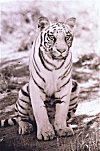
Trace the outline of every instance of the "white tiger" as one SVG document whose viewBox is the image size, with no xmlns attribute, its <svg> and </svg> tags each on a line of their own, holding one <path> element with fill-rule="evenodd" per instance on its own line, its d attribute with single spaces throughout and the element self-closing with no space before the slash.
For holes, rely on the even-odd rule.
<svg viewBox="0 0 100 151">
<path fill-rule="evenodd" d="M 67 122 L 70 117 L 75 113 L 78 102 L 79 89 L 76 81 L 72 79 L 72 54 L 70 48 L 72 46 L 73 36 L 73 28 L 75 24 L 76 19 L 72 17 L 68 19 L 64 23 L 62 22 L 50 23 L 46 17 L 40 17 L 39 20 L 38 26 L 40 30 L 39 34 L 36 38 L 33 45 L 30 57 L 29 69 L 30 71 L 30 79 L 28 83 L 21 89 L 19 93 L 19 97 L 15 108 L 17 113 L 17 117 L 6 120 L 1 120 L 1 127 L 5 126 L 10 125 L 16 124 L 16 120 L 19 125 L 19 134 L 23 134 L 30 133 L 33 129 L 32 125 L 29 121 L 29 115 L 28 110 L 31 105 L 33 111 L 33 115 L 37 125 L 37 138 L 40 140 L 44 139 L 45 140 L 53 139 L 55 136 L 55 132 L 59 136 L 73 135 L 73 131 L 71 127 L 68 126 Z M 53 105 L 55 105 L 55 117 L 54 122 L 55 123 L 51 124 L 47 113 L 46 104 L 48 97 L 49 99 L 48 104 L 51 99 Z"/>
</svg>

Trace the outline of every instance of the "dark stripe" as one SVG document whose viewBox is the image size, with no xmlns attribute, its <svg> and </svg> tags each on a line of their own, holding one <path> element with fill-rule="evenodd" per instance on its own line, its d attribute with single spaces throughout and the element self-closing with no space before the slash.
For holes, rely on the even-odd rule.
<svg viewBox="0 0 100 151">
<path fill-rule="evenodd" d="M 31 106 L 31 102 L 32 101 L 28 102 L 24 100 L 19 98 L 19 100 L 20 100 L 30 106 Z"/>
<path fill-rule="evenodd" d="M 36 62 L 35 57 L 33 57 L 33 59 L 35 63 L 35 64 L 39 71 L 40 71 L 40 70 Z"/>
<path fill-rule="evenodd" d="M 71 117 L 71 113 L 69 111 L 67 115 L 70 120 Z"/>
<path fill-rule="evenodd" d="M 20 107 L 21 108 L 24 110 L 25 110 L 27 109 L 23 107 L 19 102 L 18 100 L 18 104 Z"/>
<path fill-rule="evenodd" d="M 18 112 L 18 107 L 17 102 L 15 106 L 15 111 Z"/>
<path fill-rule="evenodd" d="M 46 69 L 50 71 L 53 71 L 47 67 L 45 63 L 43 58 L 43 54 L 40 49 L 39 47 L 39 55 L 41 62 Z"/>
<path fill-rule="evenodd" d="M 60 98 L 62 99 L 68 95 L 65 95 Z"/>
<path fill-rule="evenodd" d="M 69 69 L 65 70 L 66 71 L 62 74 L 64 75 L 61 75 L 58 79 L 62 78 L 63 79 L 64 78 L 66 73 L 68 72 L 68 73 L 71 72 L 67 70 L 71 69 L 72 69 L 72 65 L 70 64 L 71 62 L 67 65 L 70 67 L 67 68 Z M 69 66 L 69 65 L 70 65 L 71 66 Z M 68 75 L 69 74 L 67 74 L 67 75 Z"/>
<path fill-rule="evenodd" d="M 65 68 L 65 69 L 68 68 L 69 70 L 68 66 L 70 65 L 71 62 L 72 64 L 72 54 L 69 62 L 69 63 Z"/>
<path fill-rule="evenodd" d="M 26 113 L 24 113 L 19 110 L 18 106 L 21 107 L 23 110 L 27 110 L 19 104 L 19 101 L 17 107 L 18 108 L 18 112 L 24 116 L 30 116 Z"/>
<path fill-rule="evenodd" d="M 42 45 L 42 36 L 43 32 L 41 32 L 40 39 L 40 45 Z"/>
<path fill-rule="evenodd" d="M 56 103 L 61 104 L 62 103 L 61 100 L 57 99 L 58 100 L 55 100 L 54 104 L 58 104 Z"/>
<path fill-rule="evenodd" d="M 64 96 L 57 98 L 58 97 L 54 97 L 54 99 L 60 100 L 67 96 L 68 95 L 64 95 Z M 57 92 L 58 92 L 58 91 L 57 90 Z"/>
<path fill-rule="evenodd" d="M 57 93 L 61 91 L 60 89 L 56 91 Z"/>
<path fill-rule="evenodd" d="M 64 64 L 66 60 L 65 58 L 61 65 L 57 68 L 54 70 L 57 70 L 61 68 Z"/>
<path fill-rule="evenodd" d="M 22 116 L 21 121 L 26 122 L 28 122 L 29 124 L 30 120 L 31 119 L 23 118 Z"/>
<path fill-rule="evenodd" d="M 22 121 L 22 118 L 25 119 L 29 117 L 29 116 L 24 115 L 21 113 L 17 116 L 21 118 Z M 21 116 L 21 114 L 22 114 L 22 115 Z"/>
<path fill-rule="evenodd" d="M 32 100 L 30 98 L 29 86 L 29 83 L 28 82 L 27 89 L 27 93 L 29 94 L 28 98 L 30 99 L 28 100 Z"/>
<path fill-rule="evenodd" d="M 73 37 L 72 35 L 67 42 L 68 42 L 69 47 L 73 46 L 72 45 Z"/>
<path fill-rule="evenodd" d="M 76 104 L 78 103 L 76 102 L 68 105 L 70 106 L 68 107 L 71 107 L 75 105 Z"/>
<path fill-rule="evenodd" d="M 28 114 L 22 113 L 19 109 L 18 111 L 21 115 L 18 116 L 24 115 L 21 117 L 26 116 L 30 116 Z"/>
<path fill-rule="evenodd" d="M 77 82 L 73 81 L 72 80 L 72 85 L 75 87 L 72 87 L 72 92 L 76 91 L 78 85 Z"/>
<path fill-rule="evenodd" d="M 37 74 L 43 81 L 44 82 L 45 82 L 44 78 L 40 75 L 35 66 L 33 62 L 34 61 L 32 61 L 34 68 Z"/>
<path fill-rule="evenodd" d="M 22 94 L 28 97 L 29 97 L 29 94 L 22 89 L 21 90 Z"/>
<path fill-rule="evenodd" d="M 69 77 L 69 80 L 64 84 L 59 88 L 61 89 L 62 88 L 69 83 L 70 79 Z"/>
<path fill-rule="evenodd" d="M 68 110 L 71 111 L 77 108 L 78 104 L 77 104 L 72 108 Z"/>
<path fill-rule="evenodd" d="M 7 118 L 4 122 L 4 127 L 5 127 L 9 126 L 8 120 Z"/>
<path fill-rule="evenodd" d="M 67 96 L 68 95 L 65 95 L 59 98 L 56 97 L 53 99 L 60 100 Z M 69 104 L 69 106 L 73 106 L 73 105 L 77 104 L 77 100 L 75 103 L 71 104 Z M 74 98 L 69 101 L 72 101 L 78 97 L 74 97 Z M 62 102 L 61 101 L 61 103 L 62 103 Z"/>
<path fill-rule="evenodd" d="M 15 107 L 15 112 L 19 112 L 18 111 Z"/>
<path fill-rule="evenodd" d="M 65 103 L 64 101 L 59 100 L 55 100 L 54 104 L 58 104 Z"/>
<path fill-rule="evenodd" d="M 78 98 L 78 96 L 76 96 L 69 101 L 73 101 L 73 100 Z"/>
<path fill-rule="evenodd" d="M 14 125 L 18 124 L 17 123 L 17 121 L 16 120 L 12 118 L 11 120 L 13 121 Z"/>
<path fill-rule="evenodd" d="M 27 92 L 29 95 L 29 83 L 27 86 Z"/>
<path fill-rule="evenodd" d="M 34 48 L 33 59 L 31 59 L 35 61 L 34 62 L 39 71 L 40 71 L 40 70 L 36 62 L 35 57 L 35 46 L 34 44 Z M 36 40 L 35 43 L 36 45 Z"/>
<path fill-rule="evenodd" d="M 54 24 L 52 25 L 51 26 L 51 27 L 56 28 L 56 25 Z"/>
<path fill-rule="evenodd" d="M 72 64 L 69 69 L 64 73 L 61 79 L 62 80 L 66 77 L 67 77 L 69 73 L 70 73 L 72 69 Z"/>
<path fill-rule="evenodd" d="M 45 39 L 46 35 L 46 33 L 42 33 L 44 32 L 41 33 L 43 38 Z M 41 39 L 43 43 L 44 40 Z"/>
<path fill-rule="evenodd" d="M 75 109 L 74 107 L 73 111 L 75 114 L 76 110 L 76 109 L 78 105 L 78 103 Z"/>
<path fill-rule="evenodd" d="M 31 74 L 32 78 L 34 82 L 38 87 L 38 88 L 42 90 L 43 93 L 44 91 L 44 89 L 37 83 L 33 77 L 32 72 Z"/>
<path fill-rule="evenodd" d="M 1 119 L 0 121 L 0 129 L 1 127 Z"/>
<path fill-rule="evenodd" d="M 56 66 L 47 60 L 44 56 L 43 54 L 42 56 L 44 61 L 48 64 L 54 67 L 55 69 L 56 67 Z"/>
</svg>

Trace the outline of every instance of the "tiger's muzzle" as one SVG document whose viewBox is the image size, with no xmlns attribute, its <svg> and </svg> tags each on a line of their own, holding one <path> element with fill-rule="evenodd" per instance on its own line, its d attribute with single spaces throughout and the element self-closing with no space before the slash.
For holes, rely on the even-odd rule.
<svg viewBox="0 0 100 151">
<path fill-rule="evenodd" d="M 67 50 L 65 49 L 57 49 L 58 52 L 63 53 Z"/>
</svg>

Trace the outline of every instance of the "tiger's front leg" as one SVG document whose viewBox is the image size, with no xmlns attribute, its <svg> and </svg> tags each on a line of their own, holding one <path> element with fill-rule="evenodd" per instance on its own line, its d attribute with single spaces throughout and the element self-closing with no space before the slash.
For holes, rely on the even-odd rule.
<svg viewBox="0 0 100 151">
<path fill-rule="evenodd" d="M 55 136 L 54 130 L 53 127 L 49 121 L 48 114 L 47 116 L 47 111 L 44 104 L 45 94 L 43 94 L 42 90 L 35 84 L 37 83 L 34 83 L 33 79 L 30 79 L 29 87 L 30 89 L 30 94 L 32 107 L 34 116 L 36 121 L 37 127 L 37 138 L 40 140 L 44 139 L 45 140 L 53 139 Z"/>
<path fill-rule="evenodd" d="M 55 120 L 54 123 L 55 130 L 58 136 L 66 136 L 66 135 L 68 136 L 73 135 L 73 129 L 70 127 L 68 127 L 66 121 L 69 107 L 71 92 L 72 86 L 71 79 L 70 82 L 66 85 L 68 86 L 62 87 L 62 89 L 58 92 L 56 93 L 56 97 L 59 98 L 61 98 L 61 103 L 57 103 L 56 106 Z"/>
</svg>

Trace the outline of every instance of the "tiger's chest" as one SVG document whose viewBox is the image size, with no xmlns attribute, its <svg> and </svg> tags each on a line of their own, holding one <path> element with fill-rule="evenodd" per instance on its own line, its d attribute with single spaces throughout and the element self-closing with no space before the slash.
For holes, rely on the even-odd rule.
<svg viewBox="0 0 100 151">
<path fill-rule="evenodd" d="M 44 86 L 44 89 L 47 96 L 51 96 L 54 95 L 58 90 L 59 92 L 63 84 L 64 85 L 71 77 L 72 70 L 70 69 L 72 69 L 71 66 L 72 63 L 70 62 L 69 64 L 68 62 L 66 66 L 66 64 L 61 68 L 58 70 L 56 70 L 56 69 L 50 72 L 46 72 L 45 74 L 45 78 L 46 82 Z"/>
<path fill-rule="evenodd" d="M 56 72 L 53 72 L 49 73 L 46 77 L 46 83 L 44 87 L 45 87 L 45 92 L 48 96 L 52 96 L 54 93 L 55 92 L 56 92 L 58 88 L 58 84 L 57 77 L 55 73 Z"/>
<path fill-rule="evenodd" d="M 55 94 L 55 92 L 59 90 L 60 88 L 61 83 L 61 79 L 59 79 L 59 76 L 62 75 L 58 72 L 54 70 L 55 71 L 50 72 L 52 73 L 47 74 L 46 79 L 46 83 L 44 87 L 46 95 L 49 96 L 51 96 Z"/>
</svg>

